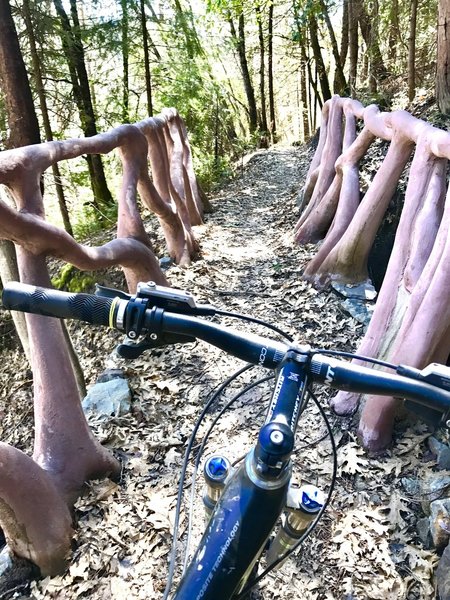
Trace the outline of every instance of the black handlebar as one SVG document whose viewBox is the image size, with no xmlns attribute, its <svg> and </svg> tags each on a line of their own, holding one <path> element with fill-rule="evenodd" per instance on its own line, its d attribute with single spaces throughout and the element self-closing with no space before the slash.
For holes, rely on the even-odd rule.
<svg viewBox="0 0 450 600">
<path fill-rule="evenodd" d="M 110 313 L 115 299 L 83 293 L 71 293 L 15 282 L 10 282 L 5 285 L 2 296 L 2 301 L 5 308 L 20 311 L 61 318 L 75 319 L 98 325 L 110 325 Z"/>
<path fill-rule="evenodd" d="M 201 339 L 244 361 L 270 369 L 274 369 L 283 359 L 288 347 L 285 343 L 279 342 L 260 336 L 248 333 L 243 333 L 224 326 L 187 315 L 164 312 L 162 319 L 162 330 L 166 332 L 187 334 Z"/>
<path fill-rule="evenodd" d="M 107 325 L 129 333 L 135 331 L 136 309 L 142 316 L 142 332 L 156 337 L 171 334 L 199 338 L 245 361 L 274 370 L 280 364 L 289 348 L 286 344 L 264 337 L 233 330 L 227 327 L 188 315 L 170 312 L 151 304 L 150 300 L 145 304 L 133 302 L 135 298 L 128 300 L 119 297 L 113 298 L 81 293 L 69 293 L 10 281 L 4 288 L 2 297 L 4 308 L 62 318 L 71 318 L 99 325 Z M 431 408 L 446 412 L 450 409 L 450 391 L 419 379 L 367 368 L 313 353 L 308 370 L 312 379 L 338 389 L 361 393 L 395 396 L 409 399 Z"/>
<path fill-rule="evenodd" d="M 416 401 L 429 408 L 445 412 L 450 409 L 450 392 L 423 381 L 354 364 L 315 354 L 311 362 L 311 374 L 314 379 L 336 389 L 363 394 L 371 394 L 398 397 Z"/>
</svg>

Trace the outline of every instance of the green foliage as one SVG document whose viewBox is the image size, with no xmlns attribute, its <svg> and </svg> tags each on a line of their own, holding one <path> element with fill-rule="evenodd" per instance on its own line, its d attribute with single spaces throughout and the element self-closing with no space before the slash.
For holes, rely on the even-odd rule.
<svg viewBox="0 0 450 600">
<path fill-rule="evenodd" d="M 230 158 L 234 155 L 237 138 L 234 127 L 235 112 L 227 98 L 228 94 L 223 84 L 213 75 L 211 65 L 212 57 L 206 53 L 200 43 L 200 39 L 195 29 L 192 11 L 184 10 L 182 16 L 177 8 L 172 19 L 167 18 L 161 25 L 161 34 L 166 44 L 167 52 L 164 62 L 159 63 L 153 71 L 156 113 L 163 107 L 175 106 L 185 121 L 192 150 L 195 170 L 203 186 L 207 189 L 230 173 Z M 180 19 L 182 20 L 184 36 L 180 35 Z M 195 43 L 187 43 L 187 40 L 195 40 Z"/>
<path fill-rule="evenodd" d="M 267 24 L 267 8 L 273 3 L 275 17 L 274 58 L 276 121 L 280 138 L 299 139 L 300 131 L 290 131 L 301 119 L 299 99 L 299 65 L 302 59 L 300 47 L 305 48 L 312 75 L 315 67 L 309 44 L 309 15 L 314 14 L 319 24 L 319 35 L 328 74 L 335 71 L 323 17 L 324 6 L 321 0 L 207 0 L 160 0 L 156 3 L 145 0 L 146 26 L 149 38 L 152 97 L 155 115 L 164 107 L 175 106 L 186 122 L 196 171 L 204 187 L 208 188 L 230 174 L 232 161 L 242 153 L 257 146 L 260 137 L 248 135 L 248 117 L 239 60 L 230 36 L 228 19 L 245 14 L 246 53 L 254 81 L 258 75 L 257 5 Z M 81 26 L 80 33 L 84 48 L 98 130 L 105 131 L 120 124 L 123 118 L 123 65 L 122 60 L 123 0 L 77 0 Z M 365 103 L 374 102 L 384 108 L 401 88 L 407 73 L 410 0 L 361 1 L 373 27 L 390 79 L 386 82 L 378 82 L 378 93 L 369 93 L 370 55 L 359 31 L 358 98 Z M 52 0 L 30 0 L 34 27 L 55 140 L 81 136 L 78 110 L 74 101 L 71 77 L 61 48 L 60 25 Z M 116 220 L 116 207 L 106 213 L 96 212 L 86 199 L 89 182 L 86 164 L 72 162 L 60 165 L 77 239 L 83 239 Z M 140 0 L 127 0 L 129 73 L 129 121 L 134 122 L 147 117 L 147 107 Z M 437 0 L 419 2 L 416 59 L 418 87 L 432 87 L 435 69 Z M 342 0 L 324 0 L 339 42 L 341 35 Z M 19 2 L 15 6 L 14 15 L 25 59 L 31 74 L 30 54 Z M 121 169 L 117 162 L 105 157 L 108 182 L 113 189 Z M 0 139 L 5 139 L 7 131 L 0 90 Z M 69 2 L 63 2 L 69 15 Z M 350 57 L 347 53 L 346 74 Z"/>
<path fill-rule="evenodd" d="M 95 283 L 95 278 L 91 275 L 80 271 L 70 264 L 66 264 L 61 269 L 58 276 L 52 278 L 52 285 L 58 289 L 76 293 L 85 292 L 92 289 Z"/>
<path fill-rule="evenodd" d="M 358 96 L 358 100 L 365 106 L 372 104 L 376 104 L 380 110 L 386 111 L 391 108 L 392 98 L 391 94 L 387 91 L 382 89 L 375 93 L 370 91 L 366 89 L 364 89 L 359 92 Z"/>
<path fill-rule="evenodd" d="M 73 225 L 74 236 L 77 241 L 82 241 L 88 238 L 106 228 L 115 226 L 117 219 L 117 205 L 102 208 L 101 212 L 91 203 L 87 203 L 83 207 L 74 220 Z"/>
</svg>

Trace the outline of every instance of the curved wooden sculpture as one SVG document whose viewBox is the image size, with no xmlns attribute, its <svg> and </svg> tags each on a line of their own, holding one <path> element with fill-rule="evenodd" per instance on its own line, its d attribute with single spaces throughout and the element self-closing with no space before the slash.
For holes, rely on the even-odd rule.
<svg viewBox="0 0 450 600">
<path fill-rule="evenodd" d="M 56 256 L 83 270 L 94 270 L 116 265 L 122 266 L 130 293 L 134 292 L 138 282 L 152 280 L 160 284 L 169 285 L 153 252 L 138 209 L 137 200 L 138 191 L 146 206 L 157 215 L 166 239 L 169 255 L 178 263 L 187 265 L 199 249 L 191 225 L 201 223 L 202 208 L 194 173 L 184 124 L 176 111 L 172 109 L 159 116 L 134 125 L 124 125 L 93 137 L 37 144 L 0 153 L 0 182 L 8 187 L 16 203 L 17 210 L 0 201 L 0 237 L 16 242 L 21 281 L 51 288 L 46 262 L 46 256 Z M 94 437 L 85 419 L 68 348 L 60 320 L 30 314 L 26 316 L 34 384 L 35 443 L 32 458 L 4 443 L 0 443 L 0 524 L 10 547 L 15 553 L 36 563 L 44 574 L 56 574 L 62 570 L 69 555 L 72 532 L 70 509 L 86 481 L 96 477 L 119 474 L 120 464 Z M 42 173 L 54 163 L 87 154 L 108 153 L 118 149 L 122 165 L 122 182 L 118 197 L 117 238 L 98 247 L 90 247 L 76 242 L 69 234 L 46 221 L 41 186 Z M 148 161 L 151 165 L 153 182 L 149 176 Z"/>
<path fill-rule="evenodd" d="M 320 287 L 334 280 L 351 285 L 368 280 L 367 259 L 379 227 L 406 165 L 413 153 L 404 204 L 388 266 L 371 321 L 357 353 L 422 368 L 431 361 L 447 362 L 450 351 L 450 313 L 447 300 L 450 286 L 448 230 L 450 215 L 450 191 L 445 201 L 447 160 L 450 156 L 450 134 L 436 128 L 404 111 L 381 113 L 376 106 L 363 107 L 357 101 L 333 97 L 325 111 L 326 137 L 341 139 L 341 128 L 330 126 L 330 114 L 341 105 L 346 118 L 343 153 L 335 160 L 335 176 L 329 185 L 321 190 L 321 200 L 299 223 L 295 236 L 299 244 L 324 238 L 323 242 L 305 270 L 304 276 Z M 399 403 L 396 399 L 371 396 L 364 399 L 359 428 L 363 443 L 371 452 L 378 452 L 389 444 Z M 375 137 L 389 142 L 388 152 L 361 202 L 358 163 Z M 357 410 L 361 398 L 353 393 L 339 392 L 331 403 L 338 414 L 351 414 Z M 363 119 L 364 125 L 358 136 L 353 140 L 354 118 Z M 337 147 L 338 141 L 327 143 L 325 139 L 319 163 L 330 160 L 324 153 L 326 147 Z M 304 189 L 311 188 L 308 179 Z M 331 226 L 325 231 L 332 218 Z"/>
</svg>

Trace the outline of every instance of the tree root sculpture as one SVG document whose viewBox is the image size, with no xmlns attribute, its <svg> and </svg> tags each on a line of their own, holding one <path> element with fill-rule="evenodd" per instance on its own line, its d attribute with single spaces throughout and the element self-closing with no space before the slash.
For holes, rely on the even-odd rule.
<svg viewBox="0 0 450 600">
<path fill-rule="evenodd" d="M 18 210 L 0 201 L 0 237 L 14 241 L 17 247 L 19 273 L 22 281 L 40 286 L 52 287 L 46 264 L 46 255 L 61 258 L 83 270 L 92 270 L 117 265 L 122 265 L 130 293 L 134 292 L 138 282 L 152 280 L 160 284 L 169 285 L 153 252 L 137 206 L 138 191 L 146 205 L 156 213 L 163 229 L 171 257 L 181 264 L 188 264 L 199 250 L 192 229 L 192 223 L 201 223 L 202 208 L 183 122 L 174 109 L 136 125 L 125 125 L 94 137 L 38 144 L 0 153 L 0 182 L 9 188 Z M 55 575 L 63 570 L 69 557 L 72 534 L 71 510 L 86 481 L 93 478 L 120 475 L 120 464 L 95 438 L 89 428 L 81 406 L 77 383 L 62 325 L 59 320 L 27 313 L 26 318 L 34 383 L 35 440 L 32 458 L 4 443 L 0 443 L 0 526 L 12 551 L 36 564 L 44 575 Z M 123 170 L 122 184 L 118 196 L 118 214 L 117 239 L 95 248 L 77 243 L 68 233 L 46 222 L 41 186 L 42 173 L 52 164 L 88 153 L 106 153 L 118 148 Z M 148 173 L 148 158 L 152 166 L 153 184 Z"/>
<path fill-rule="evenodd" d="M 362 109 L 360 105 L 346 99 L 340 99 L 346 118 L 346 134 L 351 115 L 364 119 L 364 128 L 352 143 L 350 136 L 344 143 L 343 154 L 335 161 L 335 177 L 326 189 L 311 192 L 311 201 L 319 194 L 321 201 L 306 215 L 296 233 L 297 239 L 302 241 L 302 236 L 307 230 L 307 240 L 321 237 L 335 205 L 336 194 L 340 191 L 333 221 L 318 252 L 308 265 L 303 275 L 321 287 L 332 280 L 353 284 L 363 282 L 368 278 L 367 259 L 378 228 L 401 175 L 414 149 L 414 155 L 409 172 L 407 190 L 393 249 L 372 319 L 356 353 L 385 360 L 395 364 L 402 363 L 421 368 L 433 360 L 446 362 L 450 352 L 450 311 L 447 300 L 450 289 L 450 243 L 448 239 L 450 220 L 450 190 L 445 201 L 447 161 L 450 157 L 450 134 L 435 128 L 403 111 L 382 114 L 373 106 Z M 391 441 L 394 420 L 401 403 L 399 399 L 370 396 L 363 399 L 359 424 L 359 432 L 364 446 L 371 452 L 381 452 Z M 362 200 L 358 205 L 359 191 L 358 162 L 376 136 L 390 142 L 388 152 Z M 358 395 L 340 391 L 332 401 L 332 407 L 339 415 L 351 414 L 358 410 L 361 400 Z M 324 113 L 327 124 L 326 136 L 341 136 L 340 129 L 331 127 L 331 108 Z M 325 138 L 322 148 L 333 146 Z"/>
</svg>

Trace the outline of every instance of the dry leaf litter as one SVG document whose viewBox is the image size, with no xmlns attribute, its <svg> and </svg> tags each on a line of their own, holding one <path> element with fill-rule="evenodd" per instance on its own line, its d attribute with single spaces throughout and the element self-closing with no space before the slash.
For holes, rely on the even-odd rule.
<svg viewBox="0 0 450 600">
<path fill-rule="evenodd" d="M 90 424 L 99 439 L 121 459 L 124 473 L 118 484 L 107 480 L 90 482 L 75 507 L 76 534 L 70 568 L 61 576 L 33 582 L 28 595 L 18 592 L 8 597 L 43 599 L 160 599 L 165 586 L 180 469 L 186 443 L 196 419 L 212 391 L 243 363 L 202 342 L 150 351 L 135 361 L 121 363 L 134 393 L 131 414 L 106 421 L 91 418 Z M 282 148 L 254 153 L 241 165 L 237 177 L 211 198 L 215 211 L 206 217 L 206 224 L 194 229 L 203 249 L 201 259 L 185 270 L 172 265 L 167 274 L 172 285 L 192 292 L 198 300 L 270 321 L 314 347 L 356 349 L 363 327 L 344 312 L 333 292 L 318 292 L 301 279 L 301 274 L 315 247 L 299 248 L 293 245 L 292 233 L 298 212 L 296 200 L 312 156 L 307 148 Z M 403 431 L 391 451 L 379 459 L 369 459 L 357 443 L 351 422 L 330 416 L 338 449 L 338 478 L 332 504 L 315 532 L 296 555 L 264 580 L 253 594 L 254 599 L 414 599 L 435 597 L 432 574 L 438 557 L 421 546 L 416 533 L 416 520 L 421 516 L 420 498 L 407 493 L 399 483 L 402 478 L 418 479 L 433 467 L 422 443 L 427 434 L 420 424 Z M 2 393 L 0 401 L 0 439 L 31 454 L 33 429 L 31 374 L 17 348 L 6 347 L 12 325 L 3 310 Z M 233 461 L 249 450 L 265 417 L 271 386 L 267 383 L 250 390 L 218 421 L 204 453 L 223 452 Z M 332 470 L 331 452 L 324 424 L 311 403 L 298 431 L 294 479 L 328 489 Z M 71 323 L 70 327 L 88 384 L 92 384 L 105 367 L 119 365 L 110 355 L 121 337 L 103 329 Z M 215 405 L 200 431 L 200 439 L 222 406 L 245 385 L 266 374 L 255 369 L 238 378 Z M 195 547 L 204 526 L 201 481 L 195 487 L 194 518 L 191 547 Z M 192 485 L 188 477 L 181 519 L 178 564 L 182 564 L 187 530 L 187 517 Z M 156 248 L 163 248 L 162 237 L 151 216 L 147 226 Z M 245 331 L 266 332 L 257 327 L 225 318 L 220 321 Z M 123 285 L 119 272 L 108 272 L 100 283 Z M 327 404 L 327 391 L 318 390 L 323 406 Z"/>
</svg>

